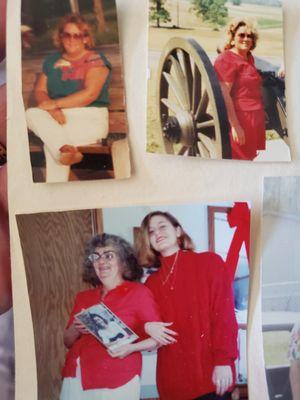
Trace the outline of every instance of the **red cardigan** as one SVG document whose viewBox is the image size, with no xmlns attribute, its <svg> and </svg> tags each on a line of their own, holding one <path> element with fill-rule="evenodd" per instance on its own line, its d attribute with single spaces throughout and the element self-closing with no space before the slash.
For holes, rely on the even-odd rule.
<svg viewBox="0 0 300 400">
<path fill-rule="evenodd" d="M 233 295 L 229 277 L 223 261 L 216 253 L 207 252 L 199 254 L 191 251 L 180 251 L 173 272 L 169 274 L 175 259 L 175 254 L 169 257 L 161 258 L 161 266 L 158 272 L 149 277 L 146 284 L 151 290 L 160 308 L 162 320 L 166 322 L 174 322 L 170 328 L 178 332 L 178 340 L 176 344 L 161 347 L 158 352 L 157 373 L 157 384 L 161 400 L 188 400 L 215 391 L 215 387 L 212 381 L 213 368 L 218 365 L 227 365 L 231 366 L 235 378 L 234 361 L 237 357 L 237 325 L 234 312 Z"/>
<path fill-rule="evenodd" d="M 116 388 L 125 384 L 129 381 L 136 375 L 140 375 L 142 364 L 142 356 L 140 352 L 133 353 L 123 359 L 113 358 L 109 355 L 106 349 L 95 337 L 90 334 L 84 334 L 77 340 L 69 350 L 67 354 L 65 364 L 62 373 L 63 377 L 75 377 L 76 373 L 76 360 L 80 356 L 81 376 L 83 389 Z M 144 323 L 151 321 L 160 321 L 160 317 L 157 306 L 150 290 L 140 283 L 125 281 L 124 283 L 109 292 L 102 301 L 127 325 L 136 333 L 140 336 L 141 339 L 145 338 Z M 100 302 L 101 294 L 101 288 L 98 288 L 78 293 L 75 300 L 75 304 L 73 309 L 67 327 L 74 321 L 74 315 L 81 311 L 83 308 L 87 308 Z"/>
</svg>

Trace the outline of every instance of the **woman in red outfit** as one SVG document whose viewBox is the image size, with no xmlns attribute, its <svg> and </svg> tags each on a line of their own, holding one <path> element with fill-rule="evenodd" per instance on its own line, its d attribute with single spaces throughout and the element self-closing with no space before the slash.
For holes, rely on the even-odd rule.
<svg viewBox="0 0 300 400">
<path fill-rule="evenodd" d="M 158 349 L 157 372 L 157 385 L 161 400 L 222 399 L 229 399 L 231 389 L 235 381 L 234 362 L 237 356 L 237 325 L 235 317 L 231 285 L 224 263 L 220 257 L 213 252 L 196 253 L 192 242 L 175 217 L 166 212 L 155 211 L 145 217 L 141 225 L 141 238 L 138 250 L 140 264 L 159 267 L 158 271 L 148 278 L 145 285 L 152 291 L 160 309 L 162 320 L 171 322 L 173 331 L 169 330 L 168 323 L 154 322 L 146 324 L 146 332 L 159 342 L 166 343 L 177 331 L 176 342 Z"/>
<path fill-rule="evenodd" d="M 87 247 L 85 269 L 83 276 L 84 281 L 92 284 L 95 288 L 81 292 L 76 296 L 75 303 L 64 336 L 64 343 L 69 349 L 63 371 L 64 380 L 60 396 L 60 400 L 122 400 L 126 399 L 139 400 L 140 389 L 139 376 L 141 372 L 142 362 L 141 350 L 153 350 L 158 343 L 153 339 L 146 337 L 144 327 L 145 323 L 151 321 L 160 321 L 158 310 L 151 291 L 140 283 L 136 282 L 142 276 L 142 269 L 139 267 L 132 248 L 124 239 L 114 235 L 102 234 L 94 237 Z M 92 335 L 85 328 L 74 316 L 81 311 L 102 302 L 142 339 L 137 342 L 124 345 L 113 352 L 109 351 Z"/>
<path fill-rule="evenodd" d="M 262 100 L 261 83 L 261 78 L 254 64 L 254 59 L 251 52 L 255 47 L 258 37 L 257 31 L 251 23 L 242 19 L 233 21 L 229 26 L 228 31 L 228 40 L 223 51 L 217 58 L 215 62 L 214 67 L 219 79 L 226 106 L 231 129 L 230 135 L 232 150 L 232 158 L 236 159 L 253 160 L 257 154 L 257 150 L 265 150 L 265 114 Z"/>
</svg>

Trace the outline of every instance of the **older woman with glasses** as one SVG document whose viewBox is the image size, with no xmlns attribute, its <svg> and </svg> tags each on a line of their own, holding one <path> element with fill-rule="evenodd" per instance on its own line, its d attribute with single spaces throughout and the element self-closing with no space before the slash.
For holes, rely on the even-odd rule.
<svg viewBox="0 0 300 400">
<path fill-rule="evenodd" d="M 82 154 L 78 151 L 77 146 L 92 143 L 108 135 L 108 88 L 111 71 L 111 65 L 102 53 L 93 50 L 94 44 L 90 27 L 82 16 L 75 14 L 71 14 L 63 18 L 60 22 L 54 37 L 55 44 L 60 49 L 46 57 L 43 66 L 43 71 L 35 87 L 35 96 L 38 107 L 28 109 L 26 113 L 28 128 L 41 138 L 44 143 L 44 149 L 46 160 L 46 182 L 52 182 L 67 181 L 69 177 L 70 166 L 82 160 Z"/>
<path fill-rule="evenodd" d="M 141 278 L 142 270 L 138 264 L 132 247 L 123 239 L 115 235 L 103 234 L 94 237 L 88 245 L 86 251 L 86 260 L 84 266 L 83 280 L 93 285 L 94 289 L 87 290 L 79 293 L 76 297 L 75 302 L 64 336 L 64 343 L 69 348 L 63 370 L 63 383 L 60 400 L 94 400 L 122 400 L 126 399 L 139 400 L 140 389 L 139 376 L 141 372 L 142 362 L 141 350 L 153 350 L 157 345 L 156 341 L 145 334 L 144 326 L 147 322 L 160 321 L 160 316 L 151 291 L 142 284 L 137 282 Z M 131 329 L 139 336 L 140 341 L 124 345 L 114 351 L 108 350 L 75 318 L 76 313 L 102 302 Z"/>
<path fill-rule="evenodd" d="M 265 116 L 261 90 L 262 80 L 255 66 L 253 57 L 251 52 L 256 46 L 258 38 L 258 34 L 255 28 L 251 22 L 244 19 L 237 19 L 230 23 L 227 31 L 228 39 L 225 45 L 224 50 L 217 58 L 214 65 L 215 70 L 219 78 L 231 127 L 230 135 L 233 159 L 253 160 L 257 155 L 257 150 L 265 150 Z"/>
</svg>

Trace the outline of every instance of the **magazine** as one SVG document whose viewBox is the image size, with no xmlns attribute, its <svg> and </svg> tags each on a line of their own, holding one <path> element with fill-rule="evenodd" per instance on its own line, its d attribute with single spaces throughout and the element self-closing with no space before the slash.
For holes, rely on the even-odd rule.
<svg viewBox="0 0 300 400">
<path fill-rule="evenodd" d="M 90 307 L 75 315 L 75 318 L 85 325 L 89 332 L 94 336 L 106 347 L 112 351 L 125 344 L 131 343 L 137 340 L 138 336 L 103 303 L 101 303 Z"/>
</svg>

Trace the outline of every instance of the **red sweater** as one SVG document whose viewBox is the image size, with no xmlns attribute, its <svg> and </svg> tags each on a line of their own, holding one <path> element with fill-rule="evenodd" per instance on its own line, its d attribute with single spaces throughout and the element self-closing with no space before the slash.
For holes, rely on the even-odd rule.
<svg viewBox="0 0 300 400">
<path fill-rule="evenodd" d="M 140 352 L 133 353 L 123 359 L 113 358 L 108 354 L 107 350 L 95 337 L 90 334 L 84 334 L 76 341 L 70 349 L 67 354 L 64 368 L 62 373 L 63 377 L 75 377 L 76 373 L 76 360 L 80 356 L 81 376 L 83 389 L 116 388 L 125 384 L 135 376 L 141 374 L 142 360 L 142 356 Z M 160 317 L 157 306 L 150 291 L 144 285 L 135 282 L 125 281 L 124 283 L 109 292 L 104 298 L 103 303 L 136 333 L 140 336 L 141 339 L 145 338 L 144 323 L 151 321 L 159 321 Z M 101 288 L 81 292 L 76 296 L 74 308 L 72 310 L 68 326 L 73 322 L 74 316 L 84 308 L 87 308 L 100 302 L 101 294 Z"/>
<path fill-rule="evenodd" d="M 223 260 L 214 253 L 207 252 L 199 254 L 191 251 L 180 251 L 173 272 L 169 274 L 175 259 L 175 254 L 169 257 L 161 258 L 161 266 L 158 272 L 153 274 L 146 283 L 153 293 L 156 301 L 159 305 L 162 321 L 174 323 L 170 328 L 178 332 L 177 343 L 161 347 L 158 352 L 157 373 L 157 384 L 161 400 L 189 400 L 214 391 L 215 387 L 212 381 L 213 368 L 218 365 L 231 365 L 235 377 L 234 362 L 237 356 L 237 325 L 234 312 L 232 289 Z"/>
</svg>

